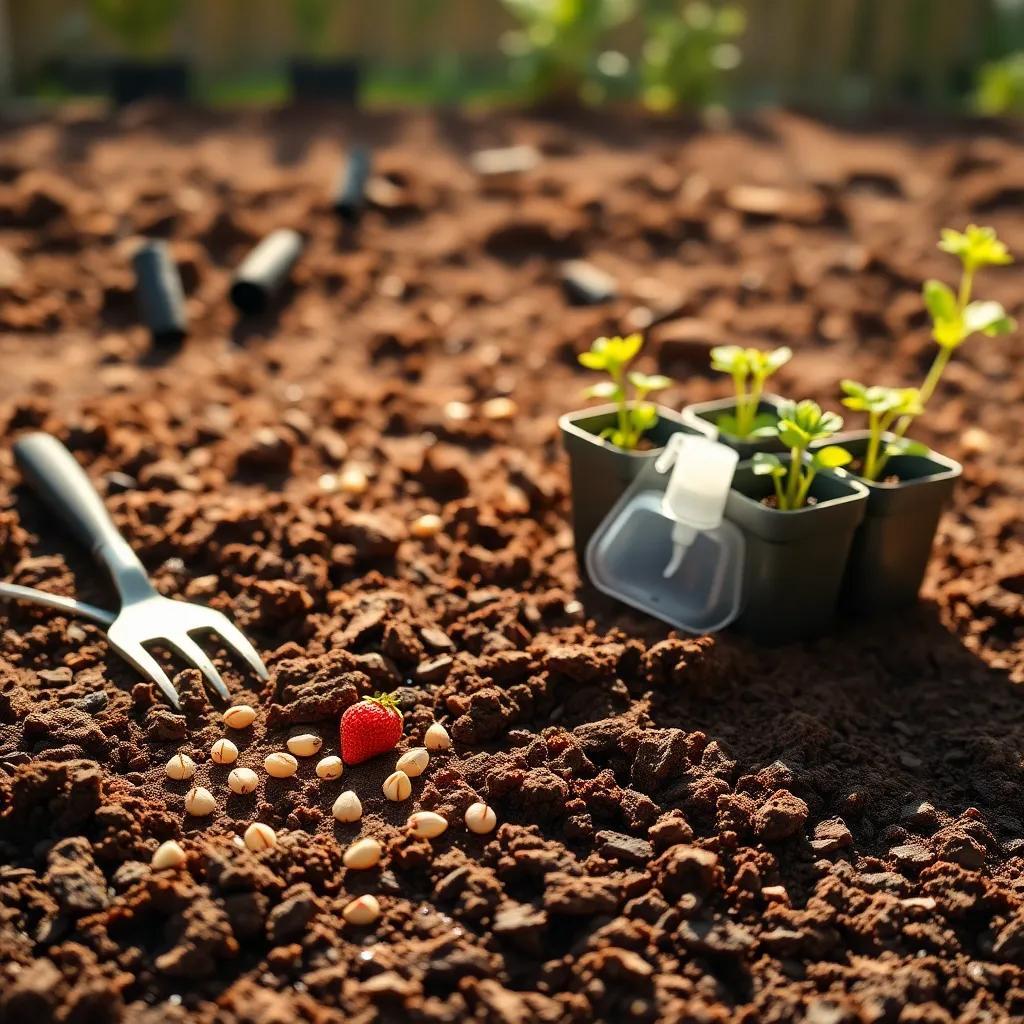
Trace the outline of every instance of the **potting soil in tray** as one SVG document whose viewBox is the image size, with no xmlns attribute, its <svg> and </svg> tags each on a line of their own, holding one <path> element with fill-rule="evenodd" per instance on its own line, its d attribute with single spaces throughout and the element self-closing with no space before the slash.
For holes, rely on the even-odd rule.
<svg viewBox="0 0 1024 1024">
<path fill-rule="evenodd" d="M 561 1021 L 1019 1019 L 1024 1014 L 1021 763 L 1024 441 L 1022 337 L 967 343 L 916 435 L 965 463 L 964 478 L 941 525 L 921 607 L 807 645 L 767 651 L 733 636 L 687 639 L 578 585 L 556 420 L 591 379 L 574 362 L 592 338 L 652 312 L 651 364 L 685 382 L 663 396 L 673 407 L 725 394 L 729 382 L 708 374 L 706 342 L 790 343 L 796 352 L 772 388 L 834 402 L 839 378 L 916 382 L 933 351 L 915 284 L 952 271 L 934 243 L 940 226 L 983 219 L 1024 254 L 1024 227 L 1011 183 L 1024 177 L 1024 149 L 1002 129 L 837 131 L 797 117 L 766 118 L 754 131 L 684 132 L 677 121 L 426 117 L 324 118 L 323 112 L 202 114 L 161 108 L 106 121 L 84 112 L 6 125 L 0 144 L 0 414 L 6 447 L 26 427 L 54 430 L 73 448 L 163 592 L 223 607 L 266 653 L 273 679 L 264 689 L 221 658 L 234 693 L 260 710 L 252 731 L 231 738 L 261 778 L 256 794 L 231 798 L 208 751 L 225 730 L 195 672 L 177 675 L 185 709 L 176 715 L 108 649 L 96 627 L 23 606 L 0 612 L 0 1020 L 264 1023 L 286 1020 Z M 293 779 L 267 780 L 261 762 L 293 732 L 317 732 L 336 754 L 338 715 L 361 694 L 395 689 L 406 718 L 404 750 L 443 716 L 456 747 L 434 756 L 404 805 L 385 801 L 380 787 L 395 761 L 382 756 L 324 783 L 305 758 Z M 1 458 L 0 555 L 4 577 L 113 606 L 104 576 L 44 515 Z M 137 317 L 125 232 L 168 238 L 189 301 L 189 340 L 173 359 L 154 351 Z M 309 233 L 290 301 L 240 325 L 226 298 L 232 270 L 260 238 L 282 226 Z M 346 139 L 366 139 L 393 187 L 351 233 L 330 213 L 330 193 Z M 538 146 L 545 160 L 504 193 L 485 192 L 467 163 L 472 150 L 514 143 Z M 557 266 L 583 257 L 616 278 L 619 297 L 594 308 L 566 305 Z M 179 749 L 193 757 L 218 809 L 204 820 L 183 815 L 185 783 L 169 783 L 163 765 Z M 382 869 L 344 872 L 340 851 L 360 831 L 385 843 Z M 431 842 L 406 837 L 407 814 L 422 807 L 448 816 L 449 830 Z M 232 842 L 256 818 L 278 830 L 278 848 L 256 856 Z M 343 923 L 341 908 L 363 891 L 378 896 L 383 916 L 369 927 Z M 1012 267 L 987 278 L 985 291 L 1017 313 L 1022 274 Z M 186 868 L 151 873 L 152 851 L 173 836 L 186 848 Z M 495 808 L 497 831 L 475 837 L 461 816 L 479 798 Z M 347 787 L 364 803 L 361 824 L 336 824 L 330 806 Z M 437 536 L 412 536 L 423 513 L 442 517 Z M 737 187 L 759 184 L 756 213 Z"/>
</svg>

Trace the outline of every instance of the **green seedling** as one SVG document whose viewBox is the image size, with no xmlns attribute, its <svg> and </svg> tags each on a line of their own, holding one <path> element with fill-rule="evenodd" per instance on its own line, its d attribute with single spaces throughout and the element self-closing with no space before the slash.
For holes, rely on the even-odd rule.
<svg viewBox="0 0 1024 1024">
<path fill-rule="evenodd" d="M 897 419 L 906 419 L 907 424 L 924 411 L 918 388 L 896 388 L 880 386 L 865 386 L 855 381 L 847 379 L 840 383 L 845 396 L 843 403 L 847 408 L 868 414 L 870 435 L 867 449 L 859 475 L 870 481 L 877 481 L 888 460 L 893 455 L 904 454 L 925 454 L 928 450 L 924 445 L 899 436 L 887 442 L 882 441 L 884 434 L 890 430 Z"/>
<path fill-rule="evenodd" d="M 171 27 L 182 11 L 182 0 L 92 0 L 91 9 L 96 19 L 136 54 L 154 56 L 166 48 Z"/>
<path fill-rule="evenodd" d="M 758 412 L 765 382 L 793 356 L 789 347 L 781 347 L 770 352 L 730 345 L 714 347 L 711 351 L 711 364 L 713 369 L 731 375 L 734 384 L 736 400 L 735 413 L 719 416 L 716 425 L 721 432 L 742 440 L 775 435 L 776 415 Z"/>
<path fill-rule="evenodd" d="M 956 349 L 971 336 L 978 333 L 991 337 L 1007 334 L 1016 329 L 1016 322 L 1008 316 L 1000 302 L 971 300 L 975 273 L 984 267 L 1010 264 L 1014 260 L 992 227 L 979 227 L 972 224 L 963 233 L 950 229 L 943 229 L 939 248 L 960 259 L 962 267 L 960 284 L 956 293 L 946 284 L 932 278 L 923 285 L 923 297 L 933 323 L 933 337 L 940 349 L 920 389 L 920 404 L 925 407 L 932 396 L 945 368 Z M 898 433 L 902 434 L 909 422 Z"/>
<path fill-rule="evenodd" d="M 999 302 L 972 300 L 974 279 L 978 269 L 1012 263 L 1012 257 L 993 229 L 972 224 L 962 233 L 952 229 L 943 229 L 939 249 L 959 258 L 962 268 L 961 278 L 957 292 L 941 281 L 930 279 L 923 285 L 923 298 L 932 321 L 932 335 L 939 349 L 920 388 L 867 387 L 851 380 L 842 381 L 846 407 L 868 413 L 871 436 L 861 475 L 868 480 L 879 480 L 890 457 L 900 454 L 924 454 L 928 448 L 904 437 L 915 418 L 923 413 L 955 351 L 970 337 L 978 333 L 991 337 L 1008 334 L 1016 329 L 1016 323 Z M 890 429 L 896 438 L 883 445 L 881 435 Z"/>
<path fill-rule="evenodd" d="M 790 450 L 789 465 L 773 453 L 756 453 L 753 460 L 754 474 L 772 476 L 779 510 L 795 511 L 805 505 L 813 480 L 820 470 L 837 468 L 850 463 L 852 456 L 844 449 L 832 444 L 813 453 L 809 459 L 805 457 L 811 443 L 825 439 L 840 430 L 843 424 L 842 417 L 832 412 L 824 412 L 818 404 L 810 399 L 797 402 L 787 401 L 780 406 L 778 420 L 773 431 Z"/>
<path fill-rule="evenodd" d="M 609 378 L 587 388 L 584 395 L 589 398 L 600 398 L 616 403 L 616 425 L 605 429 L 600 436 L 620 448 L 630 451 L 635 450 L 642 438 L 658 421 L 657 407 L 652 403 L 645 401 L 648 395 L 670 386 L 672 380 L 662 375 L 649 375 L 628 368 L 643 347 L 643 338 L 638 332 L 624 337 L 600 337 L 594 341 L 589 351 L 580 354 L 579 362 L 587 368 L 607 373 Z"/>
</svg>

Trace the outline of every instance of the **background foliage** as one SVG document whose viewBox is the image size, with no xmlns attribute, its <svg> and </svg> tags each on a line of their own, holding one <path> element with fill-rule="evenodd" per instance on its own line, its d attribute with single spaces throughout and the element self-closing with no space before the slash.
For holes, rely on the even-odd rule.
<svg viewBox="0 0 1024 1024">
<path fill-rule="evenodd" d="M 639 101 L 656 110 L 780 102 L 833 111 L 861 111 L 895 106 L 1000 113 L 1024 110 L 1024 0 L 373 0 L 55 0 L 0 0 L 0 65 L 5 46 L 10 55 L 0 81 L 18 93 L 90 91 L 88 68 L 112 54 L 176 54 L 189 60 L 200 99 L 285 99 L 285 66 L 292 55 L 358 60 L 363 68 L 367 101 L 463 102 L 478 99 L 510 101 Z"/>
</svg>

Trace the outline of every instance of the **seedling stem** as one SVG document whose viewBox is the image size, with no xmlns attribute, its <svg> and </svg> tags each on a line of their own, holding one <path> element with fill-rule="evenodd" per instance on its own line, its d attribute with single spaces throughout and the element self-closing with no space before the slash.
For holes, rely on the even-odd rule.
<svg viewBox="0 0 1024 1024">
<path fill-rule="evenodd" d="M 610 379 L 591 386 L 585 392 L 587 397 L 608 399 L 616 402 L 616 427 L 604 429 L 600 436 L 615 445 L 626 450 L 634 450 L 646 432 L 656 424 L 658 419 L 656 405 L 646 401 L 647 395 L 670 386 L 670 379 L 661 375 L 648 375 L 628 368 L 642 349 L 643 339 L 639 333 L 624 337 L 602 337 L 595 340 L 589 350 L 579 356 L 579 362 L 587 368 L 606 372 Z"/>
<path fill-rule="evenodd" d="M 853 458 L 844 449 L 833 445 L 818 450 L 808 459 L 806 454 L 811 442 L 829 437 L 842 427 L 842 418 L 832 412 L 823 412 L 818 404 L 809 399 L 797 403 L 788 401 L 779 406 L 779 420 L 772 430 L 791 451 L 788 466 L 776 454 L 760 452 L 754 455 L 754 472 L 758 475 L 771 475 L 778 507 L 783 511 L 792 511 L 802 508 L 806 503 L 815 477 L 821 469 L 834 468 L 847 464 Z"/>
<path fill-rule="evenodd" d="M 944 228 L 939 248 L 959 258 L 963 267 L 956 294 L 947 284 L 931 278 L 923 285 L 923 297 L 933 323 L 933 336 L 939 348 L 920 388 L 867 387 L 851 380 L 843 380 L 844 406 L 868 413 L 870 438 L 860 475 L 871 482 L 880 479 L 892 455 L 926 453 L 925 446 L 905 439 L 906 432 L 931 399 L 955 350 L 971 335 L 979 332 L 991 337 L 1008 333 L 1017 326 L 1000 303 L 992 301 L 971 301 L 976 270 L 989 265 L 1004 265 L 1013 261 L 1011 256 L 992 228 L 969 225 L 964 233 Z M 897 439 L 883 445 L 882 437 L 890 429 Z"/>
<path fill-rule="evenodd" d="M 731 345 L 714 347 L 711 352 L 711 364 L 713 369 L 729 374 L 733 381 L 736 402 L 734 413 L 720 415 L 716 424 L 721 432 L 742 440 L 773 435 L 775 418 L 771 413 L 758 413 L 766 380 L 791 358 L 793 352 L 786 346 L 769 352 Z"/>
</svg>

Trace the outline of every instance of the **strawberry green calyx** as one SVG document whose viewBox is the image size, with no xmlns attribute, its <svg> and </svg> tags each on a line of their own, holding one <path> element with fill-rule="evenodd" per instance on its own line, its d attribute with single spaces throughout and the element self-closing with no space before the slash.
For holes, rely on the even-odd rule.
<svg viewBox="0 0 1024 1024">
<path fill-rule="evenodd" d="M 399 717 L 404 719 L 404 716 L 399 707 L 395 693 L 378 693 L 371 696 L 366 696 L 362 699 L 367 702 L 375 704 L 389 711 L 396 713 Z"/>
</svg>

